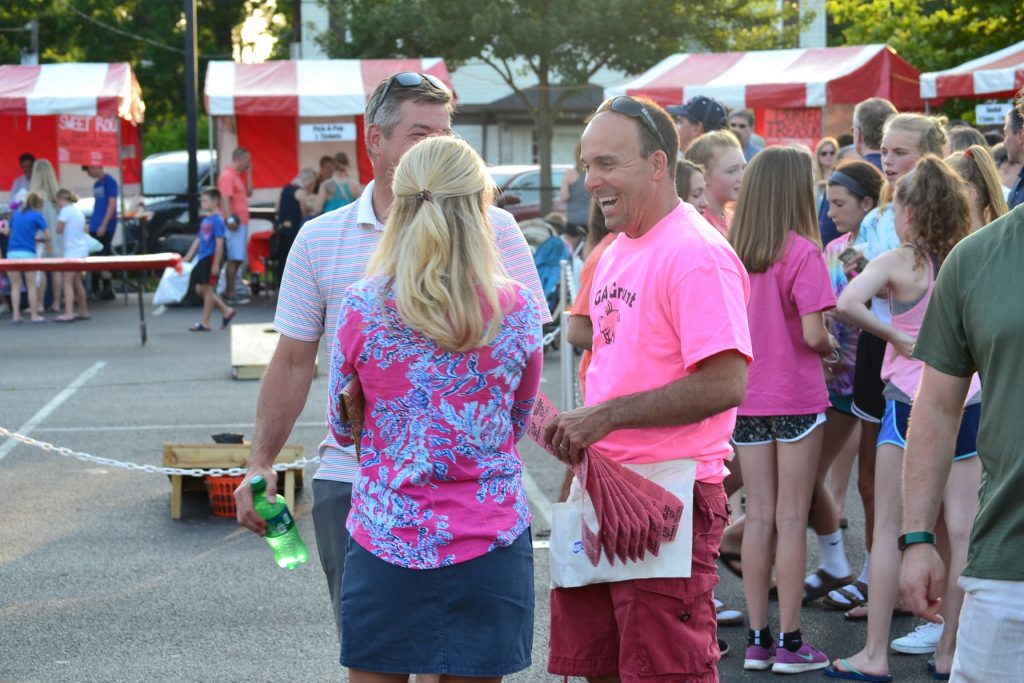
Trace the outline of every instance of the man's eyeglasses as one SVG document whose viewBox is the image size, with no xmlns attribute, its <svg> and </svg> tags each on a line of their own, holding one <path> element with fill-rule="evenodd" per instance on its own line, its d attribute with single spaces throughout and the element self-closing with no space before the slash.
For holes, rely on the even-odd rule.
<svg viewBox="0 0 1024 683">
<path fill-rule="evenodd" d="M 378 104 L 378 108 L 385 102 L 391 88 L 396 84 L 402 87 L 416 87 L 421 85 L 427 83 L 435 88 L 446 92 L 450 92 L 449 88 L 439 79 L 434 75 L 415 72 L 402 72 L 394 75 L 388 80 Z"/>
<path fill-rule="evenodd" d="M 667 152 L 668 147 L 655 122 L 649 111 L 643 104 L 628 96 L 618 96 L 608 101 L 599 111 L 610 110 L 638 120 L 650 131 L 659 144 L 661 149 Z"/>
</svg>

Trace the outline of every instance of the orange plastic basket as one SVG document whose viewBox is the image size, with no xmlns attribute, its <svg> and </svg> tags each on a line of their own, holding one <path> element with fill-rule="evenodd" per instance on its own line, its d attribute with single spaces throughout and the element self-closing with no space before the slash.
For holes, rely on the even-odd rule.
<svg viewBox="0 0 1024 683">
<path fill-rule="evenodd" d="M 215 516 L 232 518 L 236 517 L 236 508 L 234 496 L 234 491 L 243 480 L 245 476 L 220 476 L 216 477 L 208 476 L 206 477 L 211 507 Z"/>
</svg>

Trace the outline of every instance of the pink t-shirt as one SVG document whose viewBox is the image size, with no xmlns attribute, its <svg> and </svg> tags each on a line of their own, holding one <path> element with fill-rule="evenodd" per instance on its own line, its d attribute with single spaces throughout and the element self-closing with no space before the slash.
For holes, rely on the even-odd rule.
<svg viewBox="0 0 1024 683">
<path fill-rule="evenodd" d="M 790 232 L 781 257 L 766 272 L 750 274 L 751 293 L 748 310 L 755 359 L 749 371 L 746 397 L 738 412 L 745 416 L 765 416 L 814 414 L 824 411 L 829 405 L 821 357 L 803 341 L 801 316 L 834 308 L 836 300 L 820 248 L 810 240 Z"/>
<path fill-rule="evenodd" d="M 246 183 L 243 175 L 238 172 L 233 166 L 228 166 L 222 170 L 217 184 L 222 196 L 223 205 L 231 214 L 238 215 L 241 225 L 249 225 L 249 209 Z"/>
<path fill-rule="evenodd" d="M 694 373 L 701 361 L 722 352 L 734 350 L 750 359 L 751 347 L 746 317 L 749 285 L 745 270 L 725 238 L 705 221 L 691 205 L 680 201 L 678 206 L 643 236 L 633 240 L 620 234 L 602 257 L 596 269 L 590 296 L 594 352 L 587 376 L 585 404 L 593 405 L 624 395 L 656 389 Z M 733 452 L 729 442 L 737 416 L 734 408 L 693 424 L 654 428 L 617 430 L 593 446 L 615 461 L 641 463 L 690 458 L 698 460 L 697 481 L 721 482 L 726 473 L 723 462 Z"/>
</svg>

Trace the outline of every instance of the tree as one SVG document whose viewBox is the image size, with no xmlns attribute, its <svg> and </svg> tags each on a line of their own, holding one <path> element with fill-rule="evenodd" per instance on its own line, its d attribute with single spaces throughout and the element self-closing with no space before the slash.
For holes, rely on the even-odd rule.
<svg viewBox="0 0 1024 683">
<path fill-rule="evenodd" d="M 1017 0 L 988 0 L 982 3 L 971 0 L 828 0 L 827 9 L 830 20 L 830 43 L 849 44 L 888 43 L 905 59 L 923 72 L 942 70 L 1006 47 L 1020 40 L 1020 28 L 1024 23 L 1024 4 Z"/>
<path fill-rule="evenodd" d="M 551 143 L 554 123 L 566 99 L 604 66 L 637 74 L 667 56 L 686 48 L 715 50 L 781 47 L 795 44 L 799 30 L 796 3 L 783 3 L 781 13 L 775 0 L 728 0 L 688 2 L 673 0 L 477 0 L 328 0 L 332 18 L 330 30 L 321 36 L 321 42 L 332 57 L 369 58 L 440 56 L 453 68 L 471 58 L 480 58 L 493 68 L 510 87 L 530 113 L 536 126 L 542 187 L 551 187 Z M 538 98 L 534 105 L 516 82 L 516 62 L 522 58 L 537 80 Z M 542 211 L 550 211 L 551 195 L 542 192 Z"/>
<path fill-rule="evenodd" d="M 34 19 L 39 20 L 40 63 L 82 61 L 131 63 L 141 86 L 146 105 L 147 127 L 156 146 L 146 143 L 149 152 L 165 148 L 176 149 L 184 146 L 184 29 L 182 0 L 21 0 L 0 5 L 0 28 L 17 28 Z M 292 9 L 291 2 L 197 0 L 197 26 L 201 76 L 207 62 L 212 59 L 231 60 L 237 40 L 237 28 L 255 7 L 266 6 L 284 14 L 284 20 L 271 25 L 271 31 L 278 37 L 277 56 L 287 53 L 288 22 Z M 0 33 L 0 63 L 18 63 L 21 49 L 28 46 L 28 34 L 7 31 Z"/>
</svg>

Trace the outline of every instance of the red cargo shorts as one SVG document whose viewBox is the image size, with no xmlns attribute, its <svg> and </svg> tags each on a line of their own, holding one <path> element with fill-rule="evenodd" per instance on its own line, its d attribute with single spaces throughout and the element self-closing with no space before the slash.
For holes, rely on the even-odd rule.
<svg viewBox="0 0 1024 683">
<path fill-rule="evenodd" d="M 720 655 L 716 639 L 717 621 L 713 600 L 713 590 L 718 581 L 716 563 L 721 537 L 727 522 L 727 499 L 722 485 L 697 482 L 694 486 L 692 567 L 691 578 L 648 579 L 596 584 L 575 588 L 557 588 L 551 591 L 551 632 L 548 671 L 552 674 L 583 677 L 619 677 L 625 683 L 636 681 L 667 683 L 712 683 L 718 681 L 717 664 Z"/>
</svg>

